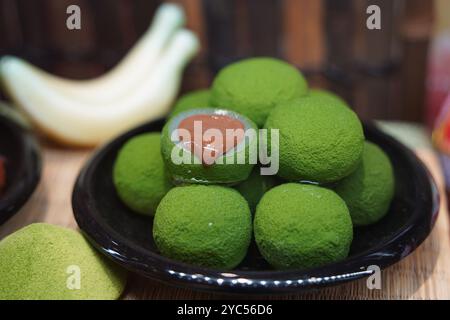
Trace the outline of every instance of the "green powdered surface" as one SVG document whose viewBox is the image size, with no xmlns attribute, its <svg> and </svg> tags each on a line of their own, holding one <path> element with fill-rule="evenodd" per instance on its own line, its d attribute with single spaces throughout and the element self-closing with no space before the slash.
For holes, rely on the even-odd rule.
<svg viewBox="0 0 450 320">
<path fill-rule="evenodd" d="M 294 67 L 280 60 L 269 58 L 251 58 L 231 64 L 220 71 L 214 80 L 212 87 L 211 97 L 210 101 L 214 107 L 218 107 L 233 110 L 246 116 L 255 122 L 259 127 L 263 126 L 269 113 L 276 104 L 282 102 L 291 100 L 306 95 L 308 91 L 307 82 L 299 71 Z"/>
<path fill-rule="evenodd" d="M 346 101 L 334 93 L 327 90 L 321 89 L 310 89 L 309 94 L 308 96 L 317 98 L 328 99 L 328 101 L 332 102 L 333 103 L 340 103 L 345 105 L 349 107 Z"/>
<path fill-rule="evenodd" d="M 123 202 L 130 208 L 138 213 L 146 215 L 153 215 L 162 197 L 169 191 L 172 186 L 169 176 L 166 172 L 161 154 L 161 147 L 160 145 L 161 137 L 160 133 L 145 133 L 137 136 L 129 140 L 120 150 L 114 165 L 113 174 L 113 178 L 117 193 Z"/>
<path fill-rule="evenodd" d="M 277 184 L 276 178 L 274 176 L 262 175 L 260 173 L 260 166 L 254 168 L 248 179 L 242 182 L 236 186 L 234 188 L 240 192 L 242 196 L 246 199 L 249 205 L 251 212 L 255 212 L 256 207 L 264 193 L 266 192 Z"/>
<path fill-rule="evenodd" d="M 280 166 L 278 174 L 282 178 L 295 181 L 304 180 L 322 183 L 330 183 L 341 179 L 355 170 L 361 158 L 364 142 L 364 137 L 362 125 L 355 113 L 344 105 L 339 103 L 334 103 L 326 99 L 314 97 L 306 97 L 281 104 L 274 108 L 268 118 L 265 127 L 270 130 L 279 129 L 279 162 Z M 272 153 L 270 141 L 268 148 Z"/>
<path fill-rule="evenodd" d="M 271 265 L 278 269 L 305 269 L 320 266 L 341 260 L 347 257 L 353 236 L 352 223 L 346 204 L 337 194 L 330 190 L 316 186 L 293 183 L 289 183 L 272 188 L 264 195 L 257 207 L 254 223 L 255 240 L 262 255 Z"/>
<path fill-rule="evenodd" d="M 124 289 L 126 278 L 126 273 L 92 248 L 81 234 L 75 231 L 52 225 L 39 223 L 30 225 L 18 231 L 0 241 L 0 300 L 15 300 L 19 299 L 34 300 L 111 299 L 118 299 Z M 73 278 L 79 275 L 79 283 Z M 74 273 L 74 268 L 78 269 L 79 273 Z"/>
<path fill-rule="evenodd" d="M 196 265 L 220 269 L 231 269 L 239 264 L 245 256 L 250 242 L 252 229 L 251 214 L 246 200 L 234 189 L 218 186 L 191 185 L 173 188 L 162 200 L 157 210 L 154 221 L 153 234 L 156 245 L 164 256 L 177 260 Z"/>
<path fill-rule="evenodd" d="M 187 111 L 192 109 L 205 108 L 211 107 L 210 100 L 210 89 L 201 89 L 203 90 L 198 90 L 187 93 L 182 96 L 177 100 L 171 113 L 168 118 L 170 118 L 182 112 Z"/>
<path fill-rule="evenodd" d="M 391 201 L 394 195 L 395 185 L 392 165 L 386 154 L 376 145 L 366 141 L 363 153 L 362 160 L 357 169 L 349 176 L 340 181 L 334 189 L 344 200 L 349 208 L 354 226 L 365 226 L 377 222 L 387 214 Z"/>
</svg>

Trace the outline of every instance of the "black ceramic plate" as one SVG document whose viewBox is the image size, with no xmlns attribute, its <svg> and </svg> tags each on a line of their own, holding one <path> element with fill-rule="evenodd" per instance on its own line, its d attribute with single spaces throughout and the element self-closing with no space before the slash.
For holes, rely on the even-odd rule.
<svg viewBox="0 0 450 320">
<path fill-rule="evenodd" d="M 158 252 L 152 238 L 152 220 L 130 212 L 120 201 L 116 195 L 112 180 L 112 167 L 118 150 L 128 139 L 143 132 L 160 131 L 165 121 L 161 120 L 144 125 L 121 136 L 98 151 L 83 169 L 75 185 L 73 196 L 73 207 L 76 219 L 80 227 L 95 246 L 102 252 L 126 268 L 139 274 L 175 285 L 208 290 L 241 293 L 272 293 L 297 291 L 338 284 L 370 275 L 372 271 L 366 270 L 368 266 L 376 265 L 383 269 L 402 259 L 413 251 L 429 234 L 434 224 L 439 208 L 439 196 L 434 183 L 420 160 L 399 142 L 381 132 L 372 125 L 365 125 L 365 132 L 367 139 L 379 145 L 389 156 L 394 166 L 396 179 L 396 193 L 389 212 L 385 218 L 373 226 L 356 229 L 350 255 L 344 261 L 309 270 L 276 271 L 270 268 L 260 255 L 253 242 L 245 260 L 234 270 L 215 270 L 189 265 L 163 257 Z"/>
<path fill-rule="evenodd" d="M 38 144 L 29 131 L 19 124 L 6 117 L 0 115 L 0 155 L 6 157 L 6 188 L 0 198 L 0 225 L 14 215 L 25 203 L 31 195 L 39 182 L 41 171 L 41 159 Z"/>
</svg>

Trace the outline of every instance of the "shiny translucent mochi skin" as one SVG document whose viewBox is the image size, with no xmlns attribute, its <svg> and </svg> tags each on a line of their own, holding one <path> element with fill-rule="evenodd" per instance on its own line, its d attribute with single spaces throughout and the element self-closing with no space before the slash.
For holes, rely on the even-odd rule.
<svg viewBox="0 0 450 320">
<path fill-rule="evenodd" d="M 213 107 L 229 109 L 240 113 L 255 122 L 259 127 L 263 126 L 269 113 L 275 105 L 281 102 L 288 101 L 306 95 L 308 91 L 308 85 L 302 74 L 293 66 L 283 61 L 272 58 L 259 57 L 242 60 L 231 64 L 222 69 L 215 78 L 212 86 L 210 101 Z"/>
<path fill-rule="evenodd" d="M 190 185 L 172 189 L 162 200 L 156 212 L 153 228 L 153 234 L 156 245 L 164 256 L 180 261 L 195 265 L 226 270 L 231 269 L 238 265 L 246 255 L 251 238 L 252 229 L 251 214 L 246 200 L 235 190 L 227 187 L 217 186 Z"/>
<path fill-rule="evenodd" d="M 84 237 L 76 231 L 48 224 L 39 223 L 30 225 L 14 233 L 0 241 L 0 300 L 89 300 L 93 299 L 106 300 L 119 298 L 124 288 L 126 280 L 126 273 L 90 246 Z M 77 281 L 72 281 L 77 274 L 76 267 L 80 273 L 80 289 L 72 290 L 70 285 L 77 285 Z"/>
<path fill-rule="evenodd" d="M 169 177 L 165 169 L 163 160 L 160 152 L 161 148 L 160 144 L 161 138 L 160 133 L 146 133 L 134 137 L 127 141 L 120 150 L 116 159 L 113 170 L 113 179 L 119 198 L 131 209 L 136 212 L 144 215 L 153 216 L 159 203 L 162 198 L 172 187 Z"/>
<path fill-rule="evenodd" d="M 357 169 L 349 176 L 338 182 L 335 190 L 344 200 L 349 208 L 354 226 L 364 226 L 372 224 L 378 221 L 386 215 L 393 197 L 395 189 L 395 183 L 393 169 L 392 165 L 387 155 L 376 145 L 366 141 L 364 148 L 362 160 Z"/>
<path fill-rule="evenodd" d="M 168 118 L 171 118 L 179 113 L 193 109 L 206 108 L 211 107 L 210 100 L 210 89 L 202 89 L 200 90 L 192 91 L 183 95 L 177 100 L 171 113 Z"/>
<path fill-rule="evenodd" d="M 298 181 L 306 180 L 321 183 L 328 183 L 337 181 L 347 176 L 355 170 L 361 159 L 364 141 L 364 137 L 362 125 L 356 114 L 350 109 L 342 104 L 318 97 L 303 97 L 303 98 L 280 104 L 273 109 L 264 127 L 269 130 L 274 129 L 279 129 L 279 176 L 287 180 Z M 271 149 L 270 138 L 268 148 Z"/>
<path fill-rule="evenodd" d="M 250 155 L 255 154 L 257 158 L 258 137 L 257 126 L 249 119 L 233 111 L 218 109 L 194 109 L 180 113 L 167 122 L 162 131 L 161 144 L 162 155 L 166 166 L 175 184 L 191 183 L 194 184 L 222 184 L 233 185 L 238 183 L 247 179 L 251 172 L 257 159 L 256 158 L 254 162 Z M 223 155 L 217 158 L 216 163 L 206 166 L 201 163 L 201 160 L 188 150 L 179 145 L 171 139 L 171 135 L 178 127 L 181 121 L 193 115 L 215 115 L 213 114 L 224 115 L 240 120 L 244 125 L 244 130 L 253 129 L 255 133 L 255 138 L 251 139 L 245 139 L 234 148 Z M 186 157 L 192 160 L 187 163 L 182 163 L 178 164 L 173 161 L 173 152 L 180 158 Z M 238 163 L 238 159 L 244 159 L 244 164 Z M 194 163 L 194 157 L 198 159 L 198 163 Z"/>
<path fill-rule="evenodd" d="M 352 224 L 349 212 L 344 201 L 334 192 L 328 189 L 312 185 L 305 185 L 294 183 L 289 183 L 275 187 L 267 192 L 258 204 L 254 221 L 254 229 L 255 239 L 261 254 L 271 265 L 278 269 L 306 269 L 320 266 L 342 260 L 348 255 L 353 236 Z"/>
</svg>

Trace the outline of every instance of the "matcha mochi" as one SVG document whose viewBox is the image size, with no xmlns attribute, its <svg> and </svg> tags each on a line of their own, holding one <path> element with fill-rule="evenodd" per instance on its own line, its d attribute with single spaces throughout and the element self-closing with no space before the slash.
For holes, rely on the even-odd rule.
<svg viewBox="0 0 450 320">
<path fill-rule="evenodd" d="M 164 127 L 162 133 L 161 147 L 163 158 L 173 180 L 177 184 L 187 183 L 200 184 L 236 184 L 247 179 L 257 161 L 258 134 L 256 125 L 249 119 L 233 111 L 217 109 L 193 109 L 181 113 L 173 117 Z M 229 139 L 226 132 L 237 129 L 243 134 L 250 128 L 254 135 L 242 135 L 237 139 Z M 210 129 L 218 130 L 222 134 L 222 139 L 215 137 L 206 137 Z M 189 136 L 186 138 L 181 129 Z"/>
<path fill-rule="evenodd" d="M 182 96 L 177 100 L 173 109 L 169 117 L 170 118 L 182 112 L 187 111 L 193 109 L 203 108 L 207 108 L 211 106 L 209 101 L 210 101 L 210 89 L 203 89 L 201 90 L 193 91 L 186 94 Z"/>
<path fill-rule="evenodd" d="M 355 113 L 343 104 L 318 97 L 305 97 L 300 99 L 283 103 L 274 108 L 270 114 L 265 125 L 267 129 L 279 129 L 279 176 L 285 179 L 293 181 L 299 181 L 303 180 L 324 183 L 334 182 L 343 178 L 355 170 L 360 161 L 364 143 L 364 137 L 362 125 Z M 272 143 L 268 143 L 269 151 Z"/>
<path fill-rule="evenodd" d="M 40 223 L 30 225 L 14 233 L 0 241 L 0 300 L 47 300 L 118 299 L 125 287 L 126 273 L 92 248 L 81 234 L 73 230 L 47 224 Z M 79 277 L 79 282 L 75 277 Z"/>
<path fill-rule="evenodd" d="M 393 170 L 391 162 L 385 153 L 376 145 L 366 141 L 364 148 L 362 160 L 355 172 L 338 183 L 335 190 L 344 200 L 349 208 L 354 226 L 365 226 L 376 222 L 386 215 L 393 197 L 395 187 Z"/>
<path fill-rule="evenodd" d="M 138 213 L 154 216 L 152 228 L 154 244 L 162 256 L 188 264 L 215 269 L 230 270 L 238 266 L 246 256 L 250 243 L 254 239 L 261 255 L 273 268 L 285 270 L 314 268 L 344 260 L 348 256 L 353 238 L 354 226 L 363 226 L 376 222 L 386 214 L 394 193 L 394 174 L 389 158 L 375 145 L 365 142 L 363 126 L 357 115 L 341 97 L 325 89 L 310 89 L 302 74 L 296 67 L 275 58 L 257 57 L 234 62 L 219 71 L 210 89 L 195 90 L 178 98 L 161 132 L 138 135 L 125 143 L 119 152 L 113 170 L 113 179 L 119 198 L 130 208 Z M 272 176 L 261 176 L 261 166 L 270 166 Z"/>
<path fill-rule="evenodd" d="M 161 137 L 159 133 L 145 133 L 137 136 L 129 140 L 120 150 L 114 165 L 113 174 L 113 178 L 117 193 L 122 201 L 131 209 L 138 213 L 145 215 L 153 215 L 161 199 L 169 190 L 172 186 L 169 178 L 165 170 L 163 161 L 160 150 L 160 145 Z"/>
<path fill-rule="evenodd" d="M 258 204 L 254 221 L 254 231 L 255 239 L 261 254 L 271 265 L 278 269 L 307 269 L 342 260 L 348 255 L 353 236 L 351 217 L 345 203 L 335 192 L 318 186 L 289 183 L 275 187 L 267 192 Z"/>
<path fill-rule="evenodd" d="M 236 190 L 226 187 L 216 186 L 191 185 L 173 188 L 163 199 L 158 207 L 154 220 L 153 231 L 154 240 L 158 248 L 164 256 L 184 262 L 206 267 L 222 269 L 231 269 L 239 264 L 245 256 L 251 239 L 252 228 L 251 215 L 247 202 Z"/>
<path fill-rule="evenodd" d="M 294 67 L 283 61 L 271 58 L 251 58 L 231 64 L 221 70 L 214 80 L 211 91 L 211 102 L 214 107 L 233 110 L 253 120 L 259 127 L 263 126 L 268 115 L 271 110 L 276 104 L 298 98 L 307 94 L 308 90 L 307 82 L 299 71 Z"/>
<path fill-rule="evenodd" d="M 260 174 L 260 167 L 255 167 L 250 175 L 248 179 L 235 186 L 235 189 L 239 191 L 242 196 L 246 199 L 252 212 L 255 212 L 256 207 L 264 193 L 276 185 L 277 182 L 275 176 L 263 175 Z"/>
<path fill-rule="evenodd" d="M 310 89 L 309 94 L 308 96 L 311 97 L 327 99 L 331 102 L 334 103 L 340 103 L 345 105 L 349 107 L 346 101 L 345 101 L 340 97 L 334 93 L 330 91 L 322 89 Z"/>
</svg>

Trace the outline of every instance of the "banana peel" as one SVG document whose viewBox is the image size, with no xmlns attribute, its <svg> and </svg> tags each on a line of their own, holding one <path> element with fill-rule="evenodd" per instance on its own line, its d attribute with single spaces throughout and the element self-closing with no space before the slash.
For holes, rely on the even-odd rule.
<svg viewBox="0 0 450 320">
<path fill-rule="evenodd" d="M 31 120 L 39 129 L 57 141 L 67 144 L 84 147 L 89 146 L 95 146 L 135 126 L 167 114 L 180 86 L 182 71 L 186 65 L 199 50 L 199 39 L 189 30 L 180 30 L 174 35 L 152 73 L 129 93 L 116 100 L 112 98 L 104 101 L 72 98 L 41 81 L 40 76 L 31 69 L 16 60 L 5 57 L 0 60 L 0 68 L 1 84 L 6 94 Z M 113 95 L 113 91 L 105 89 Z"/>
<path fill-rule="evenodd" d="M 97 101 L 102 102 L 120 98 L 125 95 L 129 95 L 132 90 L 152 74 L 174 34 L 182 28 L 185 23 L 185 18 L 184 11 L 177 5 L 169 3 L 160 6 L 156 12 L 152 23 L 149 28 L 118 64 L 108 72 L 94 79 L 84 80 L 73 80 L 53 75 L 17 57 L 9 56 L 4 58 L 16 64 L 23 64 L 23 68 L 29 68 L 36 78 L 45 83 L 48 87 L 53 89 L 61 94 L 65 94 L 74 99 L 90 102 Z"/>
<path fill-rule="evenodd" d="M 67 145 L 85 147 L 95 146 L 139 124 L 162 117 L 167 114 L 178 92 L 183 69 L 199 50 L 199 41 L 195 34 L 188 30 L 178 28 L 184 21 L 184 15 L 181 9 L 173 4 L 163 4 L 158 11 L 151 28 L 125 58 L 112 71 L 96 79 L 80 81 L 66 79 L 54 76 L 16 57 L 6 56 L 0 59 L 0 84 L 9 99 L 30 119 L 34 126 L 54 140 Z"/>
</svg>

